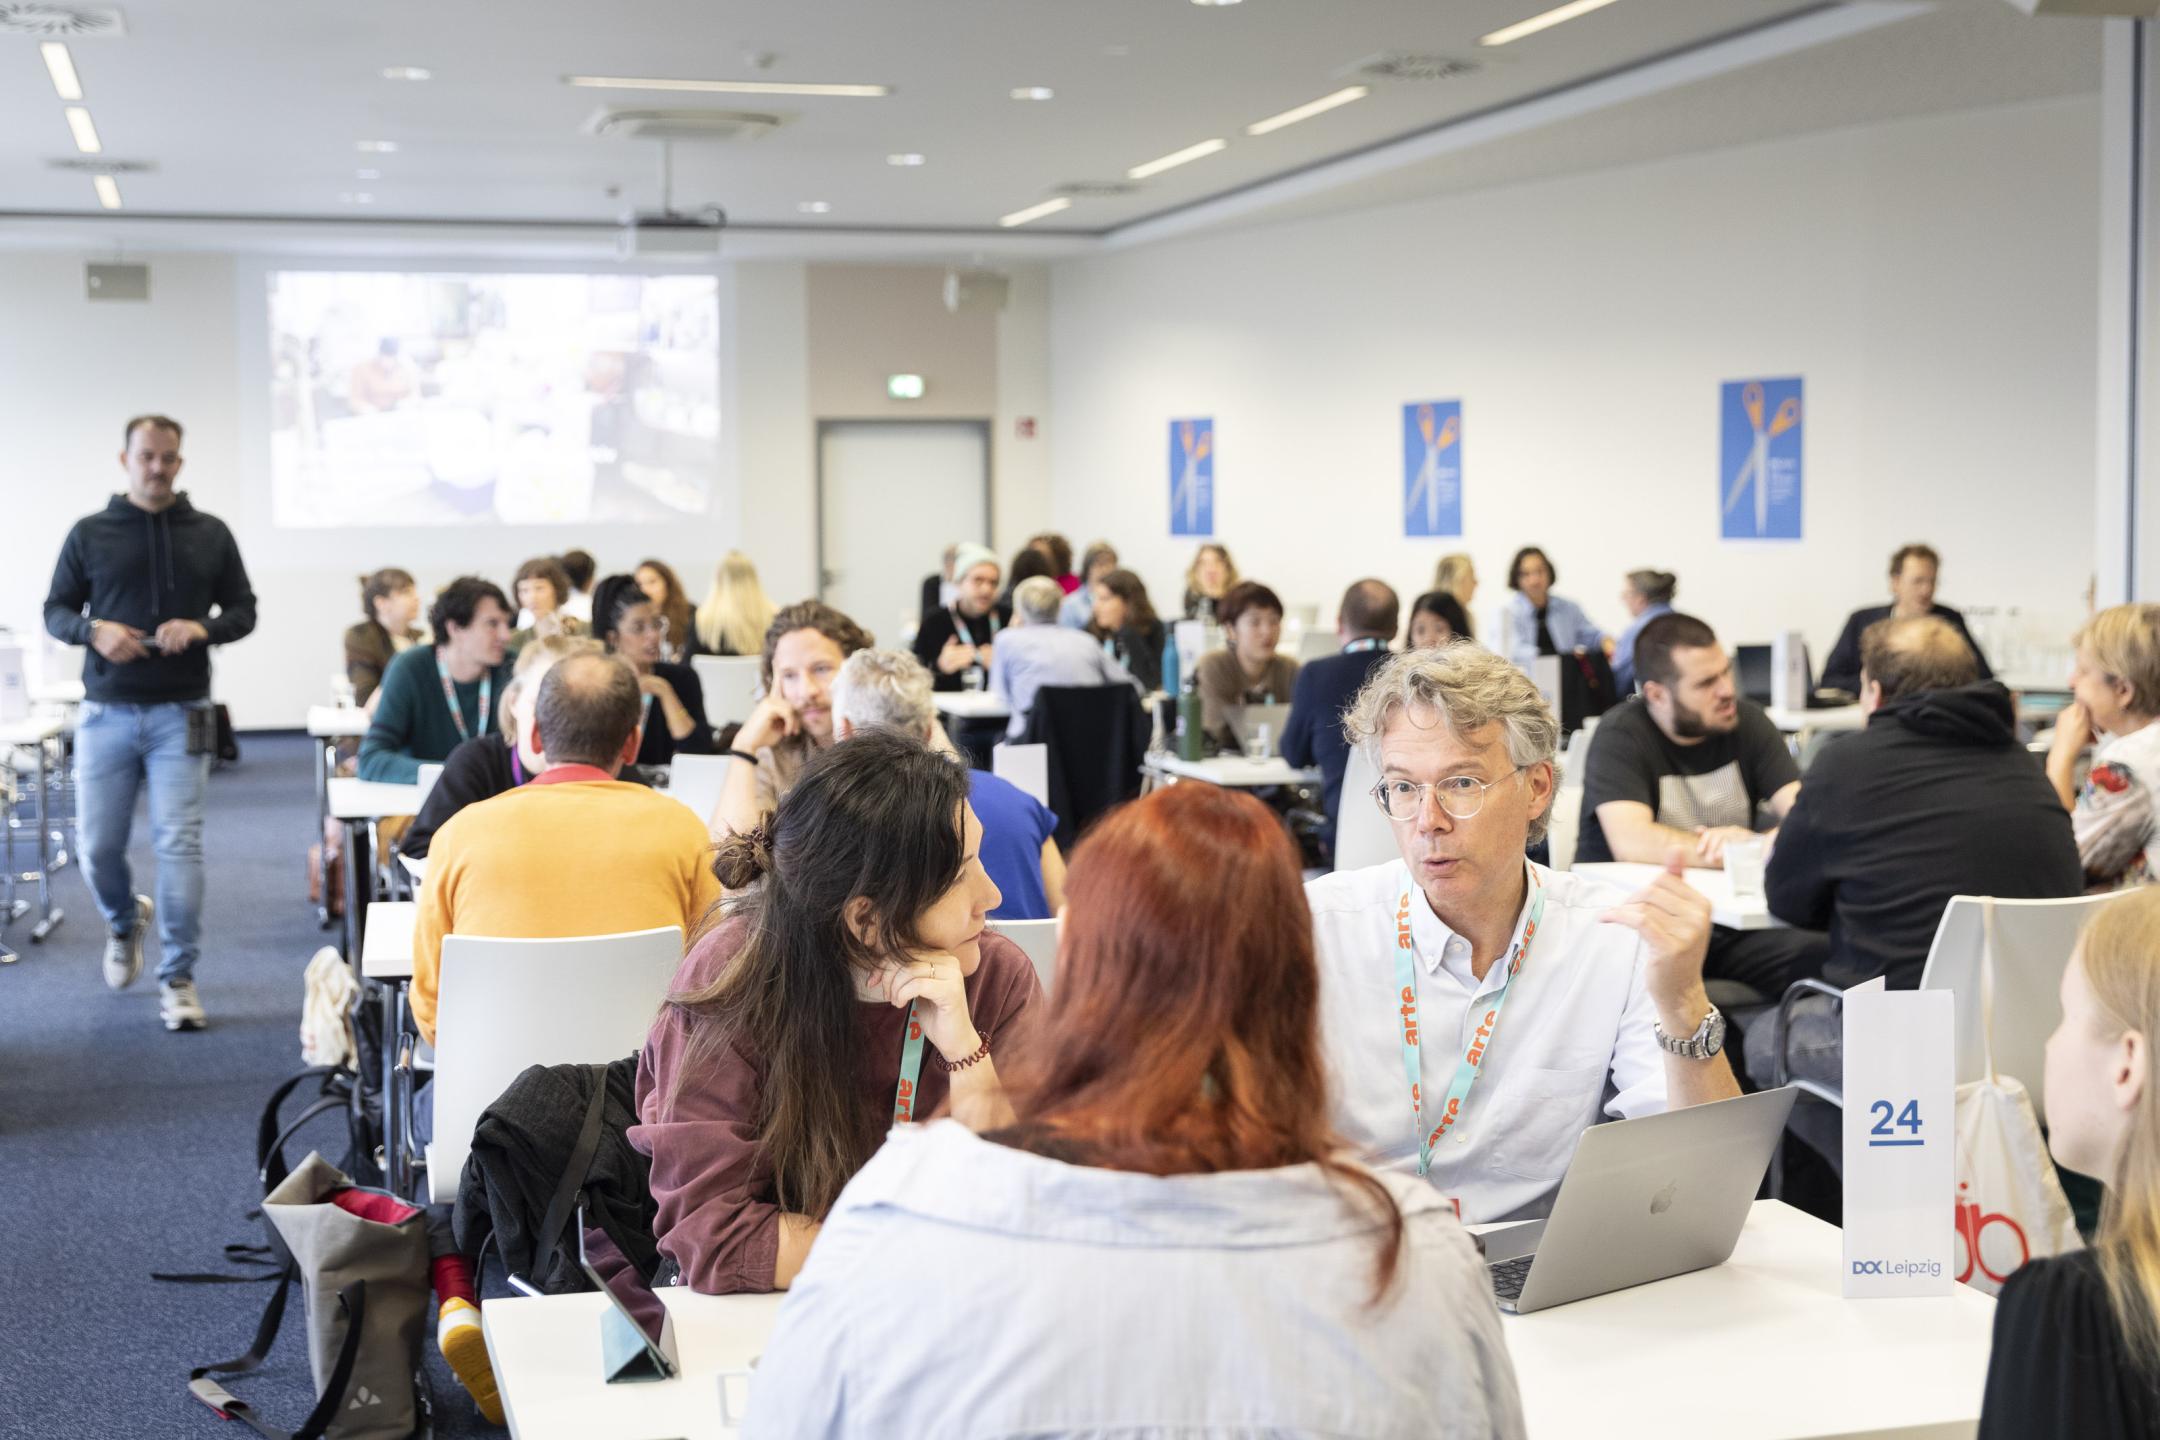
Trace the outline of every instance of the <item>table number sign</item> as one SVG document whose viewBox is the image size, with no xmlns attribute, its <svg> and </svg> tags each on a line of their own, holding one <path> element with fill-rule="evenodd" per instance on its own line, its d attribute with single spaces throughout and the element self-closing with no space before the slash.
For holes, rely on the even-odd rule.
<svg viewBox="0 0 2160 1440">
<path fill-rule="evenodd" d="M 1843 1004 L 1844 1087 L 1843 1142 L 1844 1177 L 1843 1294 L 1850 1299 L 1948 1295 L 1955 1286 L 1955 1126 L 1954 995 L 1947 990 L 1889 991 L 1879 979 L 1846 991 Z"/>
</svg>

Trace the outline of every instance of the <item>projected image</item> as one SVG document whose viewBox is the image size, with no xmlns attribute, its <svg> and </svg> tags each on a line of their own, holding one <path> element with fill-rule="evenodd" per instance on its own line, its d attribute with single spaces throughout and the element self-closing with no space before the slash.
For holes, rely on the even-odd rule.
<svg viewBox="0 0 2160 1440">
<path fill-rule="evenodd" d="M 720 456 L 717 281 L 711 276 L 406 273 L 286 271 L 269 275 L 274 519 L 279 526 L 649 523 L 705 512 Z"/>
</svg>

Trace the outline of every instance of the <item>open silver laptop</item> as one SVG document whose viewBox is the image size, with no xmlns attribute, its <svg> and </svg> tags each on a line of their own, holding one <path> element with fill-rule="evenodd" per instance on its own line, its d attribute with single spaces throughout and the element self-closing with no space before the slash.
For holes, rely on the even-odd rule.
<svg viewBox="0 0 2160 1440">
<path fill-rule="evenodd" d="M 1592 1127 L 1582 1134 L 1547 1219 L 1491 1229 L 1479 1236 L 1500 1308 L 1510 1313 L 1527 1313 L 1721 1264 L 1730 1257 L 1794 1102 L 1796 1092 L 1789 1087 Z"/>
<path fill-rule="evenodd" d="M 1291 707 L 1286 703 L 1269 704 L 1247 704 L 1242 707 L 1236 727 L 1242 749 L 1250 755 L 1255 739 L 1265 730 L 1267 756 L 1279 756 L 1283 731 Z"/>
</svg>

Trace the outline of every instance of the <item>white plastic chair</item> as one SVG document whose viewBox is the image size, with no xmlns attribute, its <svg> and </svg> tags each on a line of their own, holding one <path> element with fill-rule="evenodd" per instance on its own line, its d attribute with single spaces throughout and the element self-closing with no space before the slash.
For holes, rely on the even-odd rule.
<svg viewBox="0 0 2160 1440">
<path fill-rule="evenodd" d="M 761 657 L 692 656 L 691 664 L 702 689 L 706 718 L 716 729 L 729 723 L 740 723 L 748 718 L 759 697 Z"/>
<path fill-rule="evenodd" d="M 1957 895 L 1945 907 L 1921 980 L 1921 988 L 1949 990 L 1956 994 L 1956 1084 L 1987 1079 L 1981 970 L 1986 941 L 1986 907 L 1994 906 L 1996 931 L 1993 972 L 1993 1050 L 1996 1072 L 2019 1079 L 2029 1094 L 2037 1116 L 2045 1125 L 2044 1046 L 2061 1019 L 2059 991 L 2062 975 L 2082 928 L 2104 906 L 2130 892 L 2120 891 L 2060 899 L 1993 899 Z"/>
<path fill-rule="evenodd" d="M 646 931 L 561 939 L 506 939 L 451 934 L 443 940 L 437 1026 L 433 1140 L 426 1148 L 427 1183 L 434 1203 L 453 1202 L 480 1114 L 531 1064 L 608 1063 L 640 1050 L 683 956 L 681 927 L 668 926 Z"/>
<path fill-rule="evenodd" d="M 730 767 L 744 763 L 724 755 L 698 755 L 679 753 L 672 758 L 669 768 L 669 784 L 664 793 L 688 807 L 702 823 L 710 825 Z"/>
<path fill-rule="evenodd" d="M 1555 871 L 1570 870 L 1579 837 L 1580 815 L 1584 792 L 1581 786 L 1559 788 L 1554 795 L 1553 804 L 1548 816 L 1548 866 Z"/>
<path fill-rule="evenodd" d="M 1050 994 L 1055 968 L 1058 923 L 1054 918 L 1041 920 L 992 920 L 987 928 L 1010 939 L 1024 951 L 1033 965 L 1045 995 Z"/>
<path fill-rule="evenodd" d="M 1047 758 L 1048 744 L 1020 744 L 1002 741 L 992 749 L 993 773 L 1035 799 L 1046 808 L 1049 804 Z"/>
<path fill-rule="evenodd" d="M 1340 871 L 1362 869 L 1398 858 L 1400 853 L 1389 820 L 1374 801 L 1370 792 L 1380 779 L 1377 771 L 1359 746 L 1350 747 L 1343 785 L 1338 800 L 1335 836 L 1335 868 Z"/>
</svg>

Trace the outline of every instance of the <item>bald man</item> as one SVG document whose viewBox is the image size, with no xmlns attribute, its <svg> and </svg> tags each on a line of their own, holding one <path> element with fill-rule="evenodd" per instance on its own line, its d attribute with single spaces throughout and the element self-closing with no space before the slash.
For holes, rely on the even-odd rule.
<svg viewBox="0 0 2160 1440">
<path fill-rule="evenodd" d="M 1372 671 L 1384 660 L 1399 627 L 1399 597 L 1385 582 L 1368 578 L 1353 583 L 1345 592 L 1337 616 L 1341 653 L 1305 664 L 1299 672 L 1281 742 L 1282 758 L 1296 767 L 1318 766 L 1322 773 L 1323 835 L 1331 848 L 1349 751 L 1340 725 L 1342 711 L 1359 692 Z"/>
</svg>

